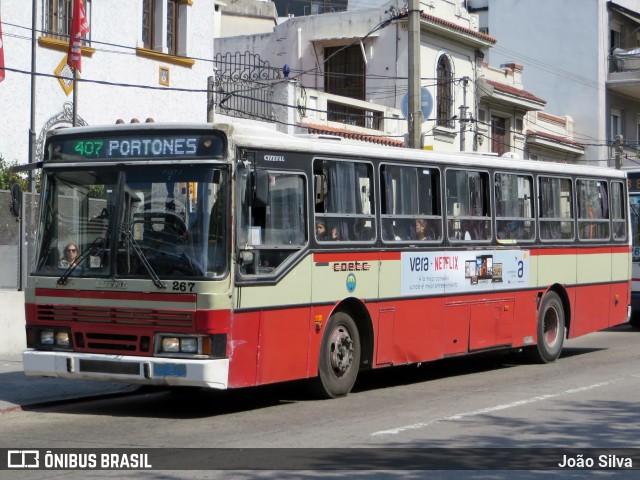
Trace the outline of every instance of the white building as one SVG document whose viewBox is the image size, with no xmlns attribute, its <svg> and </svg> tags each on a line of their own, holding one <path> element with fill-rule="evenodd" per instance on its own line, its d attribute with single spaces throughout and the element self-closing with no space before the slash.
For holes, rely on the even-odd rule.
<svg viewBox="0 0 640 480">
<path fill-rule="evenodd" d="M 207 121 L 206 91 L 208 78 L 213 74 L 213 39 L 217 0 L 155 0 L 115 2 L 85 0 L 90 32 L 82 50 L 82 68 L 77 93 L 77 116 L 79 124 L 108 124 L 120 119 L 128 122 L 135 118 L 143 122 L 149 117 L 159 121 Z M 0 85 L 0 103 L 3 113 L 0 117 L 0 155 L 10 162 L 27 163 L 29 159 L 29 133 L 32 121 L 37 142 L 36 151 L 41 154 L 44 135 L 47 129 L 71 125 L 72 73 L 65 65 L 67 52 L 72 0 L 2 0 L 0 6 L 5 58 L 6 78 Z M 32 5 L 36 5 L 34 117 L 31 116 Z"/>
<path fill-rule="evenodd" d="M 547 101 L 546 109 L 552 112 L 565 112 L 574 118 L 574 139 L 586 146 L 584 162 L 614 166 L 614 143 L 617 135 L 623 135 L 625 146 L 625 166 L 637 166 L 640 135 L 640 49 L 640 0 L 534 0 L 466 0 L 468 8 L 479 16 L 481 30 L 499 39 L 500 43 L 488 54 L 492 65 L 514 62 L 526 65 L 526 82 L 528 87 Z"/>
<path fill-rule="evenodd" d="M 260 80 L 265 72 L 270 88 L 239 88 L 227 83 L 225 92 L 217 97 L 219 113 L 252 113 L 254 118 L 269 120 L 283 131 L 303 133 L 329 133 L 372 142 L 403 146 L 407 128 L 405 104 L 408 90 L 408 38 L 406 2 L 399 0 L 374 0 L 333 7 L 312 2 L 309 13 L 334 12 L 278 19 L 273 2 L 250 0 L 228 1 L 212 0 L 149 0 L 119 3 L 117 9 L 109 8 L 108 1 L 84 0 L 91 29 L 85 43 L 76 103 L 78 124 L 98 125 L 151 118 L 158 122 L 207 120 L 207 81 L 217 65 L 218 78 L 239 74 L 225 71 L 223 65 L 242 68 L 239 76 Z M 495 141 L 480 143 L 479 138 L 493 139 L 495 132 L 487 127 L 496 115 L 509 123 L 510 138 L 503 144 L 520 156 L 530 143 L 520 126 L 528 110 L 539 110 L 544 103 L 525 91 L 519 74 L 506 81 L 506 87 L 525 92 L 514 99 L 499 88 L 487 88 L 486 80 L 496 73 L 482 63 L 497 40 L 479 30 L 478 14 L 470 14 L 460 0 L 422 0 L 420 54 L 423 107 L 422 142 L 425 148 L 441 151 L 494 151 Z M 0 85 L 0 100 L 5 115 L 0 116 L 0 155 L 10 162 L 29 162 L 30 129 L 33 124 L 34 160 L 40 159 L 46 130 L 72 124 L 73 73 L 65 66 L 72 0 L 1 0 L 0 6 L 7 78 Z M 36 5 L 34 90 L 31 86 L 32 5 Z M 540 158 L 567 159 L 566 152 L 549 150 Z M 476 122 L 460 121 L 461 112 Z M 214 46 L 213 37 L 250 33 L 217 39 Z M 554 108 L 553 112 L 567 112 L 571 110 Z"/>
<path fill-rule="evenodd" d="M 231 56 L 249 52 L 265 62 L 272 73 L 287 70 L 288 78 L 297 90 L 279 97 L 291 108 L 285 120 L 279 117 L 281 130 L 304 129 L 372 140 L 384 137 L 385 143 L 402 144 L 407 128 L 407 121 L 402 107 L 408 92 L 408 25 L 404 1 L 374 1 L 350 4 L 347 11 L 289 18 L 267 33 L 235 36 L 215 39 L 216 55 L 227 54 Z M 461 127 L 458 117 L 462 105 L 470 114 L 476 111 L 474 87 L 485 51 L 495 43 L 495 39 L 478 31 L 476 16 L 468 14 L 459 1 L 434 0 L 421 3 L 421 38 L 420 55 L 424 121 L 422 125 L 422 141 L 425 148 L 441 151 L 473 150 L 473 135 L 469 134 L 460 142 Z M 241 99 L 232 110 L 247 112 Z M 225 94 L 224 106 L 232 105 L 233 99 Z M 281 85 L 285 74 L 274 79 Z"/>
</svg>

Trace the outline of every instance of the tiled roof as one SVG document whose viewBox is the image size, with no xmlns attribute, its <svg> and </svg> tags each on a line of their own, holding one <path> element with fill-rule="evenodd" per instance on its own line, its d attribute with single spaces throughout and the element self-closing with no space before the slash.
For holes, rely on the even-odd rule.
<svg viewBox="0 0 640 480">
<path fill-rule="evenodd" d="M 467 35 L 472 36 L 487 42 L 494 44 L 497 42 L 497 39 L 486 34 L 478 31 L 460 26 L 454 23 L 432 15 L 421 12 L 421 18 L 428 20 L 430 22 L 438 24 L 461 32 Z"/>
<path fill-rule="evenodd" d="M 301 121 L 300 126 L 308 129 L 309 133 L 323 135 L 334 135 L 349 139 L 363 141 L 387 146 L 404 147 L 404 140 L 390 138 L 385 136 L 369 135 L 357 132 L 351 130 L 310 123 L 302 122 Z"/>
<path fill-rule="evenodd" d="M 536 96 L 531 93 L 521 89 L 495 81 L 486 79 L 483 80 L 488 84 L 492 86 L 497 90 L 501 92 L 530 100 L 541 104 L 546 105 L 547 101 Z"/>
<path fill-rule="evenodd" d="M 574 141 L 562 136 L 539 132 L 531 130 L 526 131 L 527 136 L 536 136 L 541 138 L 569 145 L 575 148 L 583 149 L 584 151 L 585 147 L 583 144 Z"/>
</svg>

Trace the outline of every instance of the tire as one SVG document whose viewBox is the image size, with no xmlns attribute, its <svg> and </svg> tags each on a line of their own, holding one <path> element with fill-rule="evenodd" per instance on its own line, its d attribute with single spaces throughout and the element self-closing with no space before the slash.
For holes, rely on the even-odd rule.
<svg viewBox="0 0 640 480">
<path fill-rule="evenodd" d="M 633 312 L 632 310 L 632 313 L 630 317 L 628 322 L 631 327 L 638 329 L 640 329 L 640 312 Z"/>
<path fill-rule="evenodd" d="M 359 333 L 354 321 L 347 313 L 337 312 L 329 318 L 323 337 L 319 356 L 318 377 L 313 381 L 314 393 L 321 398 L 336 398 L 346 396 L 351 390 L 356 380 L 359 370 L 361 354 L 361 349 Z"/>
<path fill-rule="evenodd" d="M 529 348 L 528 352 L 531 359 L 537 363 L 549 363 L 554 361 L 560 356 L 563 345 L 565 333 L 565 314 L 562 302 L 557 293 L 551 291 L 546 294 L 543 299 L 539 310 L 537 330 L 537 345 Z"/>
</svg>

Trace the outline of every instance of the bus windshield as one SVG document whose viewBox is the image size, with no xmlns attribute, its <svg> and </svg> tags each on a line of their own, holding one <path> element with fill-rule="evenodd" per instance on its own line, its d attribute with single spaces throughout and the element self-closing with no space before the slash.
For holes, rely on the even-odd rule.
<svg viewBox="0 0 640 480">
<path fill-rule="evenodd" d="M 178 165 L 154 167 L 137 165 L 110 168 L 52 170 L 45 173 L 43 187 L 44 191 L 41 211 L 39 249 L 35 273 L 60 277 L 59 283 L 65 283 L 68 277 L 116 277 L 120 278 L 189 277 L 214 278 L 224 276 L 228 270 L 228 170 L 223 167 L 210 168 Z"/>
</svg>

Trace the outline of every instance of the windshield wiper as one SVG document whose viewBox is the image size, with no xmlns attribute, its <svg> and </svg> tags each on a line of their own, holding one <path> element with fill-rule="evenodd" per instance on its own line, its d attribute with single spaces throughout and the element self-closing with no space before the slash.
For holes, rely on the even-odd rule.
<svg viewBox="0 0 640 480">
<path fill-rule="evenodd" d="M 165 283 L 162 282 L 157 274 L 151 265 L 148 261 L 144 253 L 139 246 L 134 238 L 132 233 L 129 229 L 121 228 L 121 233 L 123 233 L 129 245 L 135 253 L 147 271 L 155 286 L 160 289 L 163 289 L 167 287 Z"/>
<path fill-rule="evenodd" d="M 99 252 L 102 248 L 105 241 L 105 238 L 99 235 L 92 243 L 78 258 L 76 261 L 69 265 L 61 277 L 57 281 L 57 285 L 66 285 L 67 281 L 69 277 L 77 268 L 88 256 L 92 256 Z"/>
</svg>

